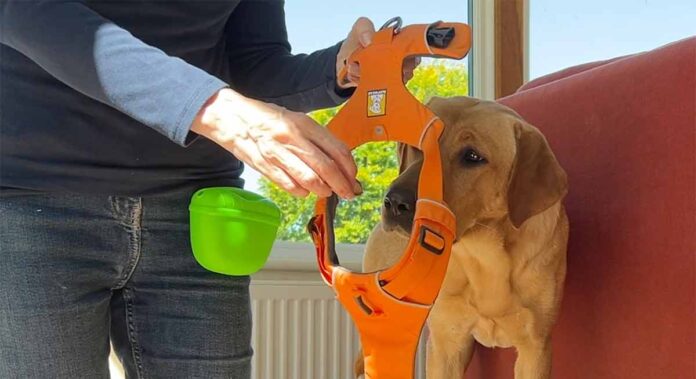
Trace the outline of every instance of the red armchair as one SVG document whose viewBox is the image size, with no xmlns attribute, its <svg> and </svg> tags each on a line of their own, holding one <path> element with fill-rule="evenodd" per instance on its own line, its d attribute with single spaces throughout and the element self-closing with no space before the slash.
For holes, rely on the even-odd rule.
<svg viewBox="0 0 696 379">
<path fill-rule="evenodd" d="M 514 109 L 544 132 L 569 177 L 570 191 L 565 201 L 571 224 L 565 292 L 561 315 L 553 336 L 553 377 L 567 379 L 696 378 L 695 324 L 696 258 L 696 36 L 645 53 L 575 67 L 530 82 L 500 102 Z M 515 355 L 510 349 L 487 349 L 479 346 L 466 378 L 511 378 Z"/>
</svg>

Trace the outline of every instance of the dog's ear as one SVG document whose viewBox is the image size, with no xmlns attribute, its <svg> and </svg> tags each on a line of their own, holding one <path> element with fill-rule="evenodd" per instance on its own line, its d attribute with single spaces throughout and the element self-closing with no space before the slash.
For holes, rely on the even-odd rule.
<svg viewBox="0 0 696 379">
<path fill-rule="evenodd" d="M 403 172 L 408 166 L 409 161 L 409 157 L 408 150 L 410 150 L 408 145 L 403 143 L 398 143 L 397 146 L 397 151 L 399 170 L 399 174 L 403 173 Z"/>
<path fill-rule="evenodd" d="M 463 97 L 442 98 L 444 97 L 433 96 L 426 101 L 426 106 L 441 119 L 445 119 L 448 115 L 448 109 L 455 109 L 454 105 L 455 105 L 454 101 L 461 103 L 456 105 L 467 105 L 479 102 L 473 98 Z M 410 165 L 422 157 L 422 152 L 415 148 L 400 142 L 397 147 L 398 160 L 399 164 L 399 174 L 403 173 Z"/>
<path fill-rule="evenodd" d="M 397 148 L 398 159 L 399 169 L 399 174 L 403 173 L 408 167 L 422 157 L 422 153 L 417 149 L 409 145 L 401 143 L 398 143 Z"/>
<path fill-rule="evenodd" d="M 456 96 L 444 98 L 445 97 L 432 96 L 426 103 L 427 107 L 431 109 L 436 115 L 442 119 L 456 119 L 459 112 L 464 109 L 470 108 L 479 104 L 483 101 L 476 98 L 465 96 Z"/>
<path fill-rule="evenodd" d="M 507 202 L 510 220 L 517 229 L 529 218 L 547 209 L 565 196 L 567 192 L 567 177 L 565 172 L 560 166 L 543 135 L 536 128 L 520 121 L 515 127 L 517 150 L 509 181 Z"/>
</svg>

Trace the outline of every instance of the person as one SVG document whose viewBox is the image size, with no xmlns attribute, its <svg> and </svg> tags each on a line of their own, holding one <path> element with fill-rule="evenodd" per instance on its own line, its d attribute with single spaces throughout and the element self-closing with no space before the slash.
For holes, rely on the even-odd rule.
<svg viewBox="0 0 696 379">
<path fill-rule="evenodd" d="M 303 112 L 334 106 L 346 100 L 359 79 L 359 66 L 348 66 L 348 80 L 339 83 L 336 75 L 352 52 L 369 44 L 375 29 L 370 19 L 358 18 L 344 41 L 311 54 L 291 55 L 282 1 L 92 1 L 6 0 L 0 3 L 0 330 L 0 378 L 108 378 L 108 357 L 111 345 L 131 378 L 249 378 L 252 353 L 249 278 L 217 275 L 198 267 L 190 250 L 187 207 L 192 193 L 205 186 L 242 186 L 243 163 L 249 165 L 291 194 L 327 196 L 333 192 L 349 199 L 361 192 L 350 150 Z M 417 62 L 413 58 L 403 65 L 405 79 L 410 78 Z"/>
</svg>

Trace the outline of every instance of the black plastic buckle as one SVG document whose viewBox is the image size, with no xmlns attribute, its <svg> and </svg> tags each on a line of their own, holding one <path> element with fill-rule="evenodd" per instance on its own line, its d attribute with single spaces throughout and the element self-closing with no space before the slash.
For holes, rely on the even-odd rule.
<svg viewBox="0 0 696 379">
<path fill-rule="evenodd" d="M 449 44 L 455 37 L 455 27 L 437 27 L 437 25 L 433 25 L 428 29 L 426 33 L 426 37 L 428 45 L 438 48 L 446 48 Z"/>
<path fill-rule="evenodd" d="M 424 248 L 429 251 L 437 255 L 441 255 L 444 251 L 445 247 L 445 241 L 443 237 L 437 233 L 426 227 L 422 225 L 419 235 L 418 243 Z M 438 248 L 430 244 L 426 241 L 426 237 L 428 233 L 432 234 L 434 237 L 439 238 L 442 242 L 442 247 Z"/>
</svg>

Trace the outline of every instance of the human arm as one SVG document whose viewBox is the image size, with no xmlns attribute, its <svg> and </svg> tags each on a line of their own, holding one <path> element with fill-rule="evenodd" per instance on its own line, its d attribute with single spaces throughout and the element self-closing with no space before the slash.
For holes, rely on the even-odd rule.
<svg viewBox="0 0 696 379">
<path fill-rule="evenodd" d="M 41 0 L 32 1 L 14 0 L 0 1 L 0 42 L 19 51 L 63 83 L 91 98 L 111 106 L 163 134 L 180 145 L 184 145 L 192 122 L 199 110 L 208 99 L 227 84 L 208 73 L 141 41 L 130 33 L 94 11 L 83 1 L 60 2 Z"/>
<path fill-rule="evenodd" d="M 283 106 L 291 110 L 304 112 L 336 106 L 346 100 L 351 91 L 345 91 L 336 85 L 336 57 L 342 43 L 308 54 L 293 54 L 288 39 L 283 1 L 251 1 L 241 3 L 236 7 L 227 24 L 225 33 L 226 57 L 230 68 L 226 77 L 235 90 L 249 97 Z"/>
</svg>

